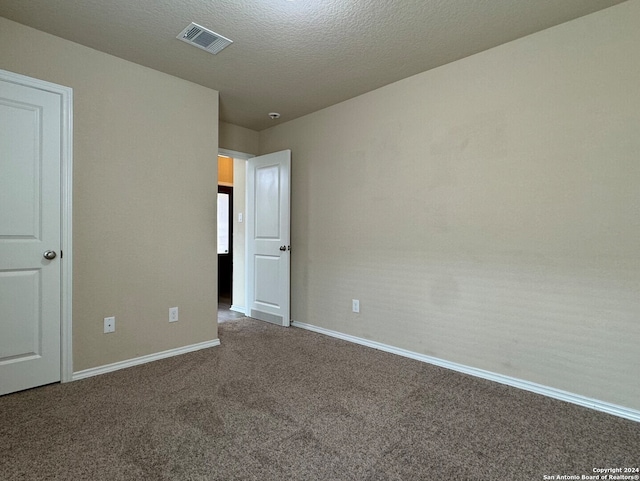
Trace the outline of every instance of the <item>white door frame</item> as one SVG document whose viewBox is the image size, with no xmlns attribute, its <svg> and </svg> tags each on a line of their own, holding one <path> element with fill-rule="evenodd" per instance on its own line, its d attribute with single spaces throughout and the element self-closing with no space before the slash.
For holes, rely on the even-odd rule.
<svg viewBox="0 0 640 481">
<path fill-rule="evenodd" d="M 242 153 L 242 152 L 219 148 L 219 155 L 223 155 L 229 157 L 240 160 L 245 160 L 245 161 L 251 158 L 255 157 L 256 156 L 252 154 Z"/>
<path fill-rule="evenodd" d="M 247 161 L 252 158 L 256 156 L 256 155 L 246 153 L 222 148 L 219 148 L 218 153 L 219 155 L 223 155 L 234 159 Z M 247 290 L 247 285 L 248 281 L 247 277 L 246 260 L 245 261 L 244 277 L 244 281 L 245 293 Z M 235 308 L 232 306 L 231 310 L 234 310 L 243 314 L 247 315 L 247 309 L 245 305 L 241 310 L 236 306 Z M 245 206 L 246 204 L 246 178 L 245 180 Z M 246 247 L 247 240 L 245 231 L 245 239 L 244 237 L 245 247 Z M 242 303 L 246 305 L 246 301 Z M 235 251 L 233 256 L 236 256 Z"/>
<path fill-rule="evenodd" d="M 0 69 L 0 80 L 53 93 L 59 95 L 61 100 L 61 201 L 61 257 L 60 261 L 61 271 L 61 361 L 60 371 L 62 383 L 72 381 L 73 369 L 72 326 L 72 193 L 73 165 L 72 161 L 73 139 L 73 90 L 67 87 Z"/>
</svg>

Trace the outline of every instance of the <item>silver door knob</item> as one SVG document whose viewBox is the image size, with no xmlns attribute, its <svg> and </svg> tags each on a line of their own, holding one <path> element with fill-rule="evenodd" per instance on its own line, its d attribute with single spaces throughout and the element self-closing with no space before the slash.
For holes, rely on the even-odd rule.
<svg viewBox="0 0 640 481">
<path fill-rule="evenodd" d="M 55 258 L 56 258 L 57 255 L 55 251 L 49 250 L 48 250 L 43 253 L 43 257 L 46 259 L 51 260 Z"/>
<path fill-rule="evenodd" d="M 286 251 L 286 246 L 280 246 L 279 250 L 282 251 Z"/>
</svg>

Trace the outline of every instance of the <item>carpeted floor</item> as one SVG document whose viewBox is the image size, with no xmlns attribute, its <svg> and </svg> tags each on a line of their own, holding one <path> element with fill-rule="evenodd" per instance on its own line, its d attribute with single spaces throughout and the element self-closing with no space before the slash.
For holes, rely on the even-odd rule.
<svg viewBox="0 0 640 481">
<path fill-rule="evenodd" d="M 218 325 L 222 346 L 67 384 L 52 385 L 0 398 L 0 480 L 226 480 L 377 480 L 543 480 L 545 475 L 592 475 L 593 468 L 638 466 L 640 462 L 640 424 L 533 394 L 299 329 L 284 329 L 247 318 Z"/>
</svg>

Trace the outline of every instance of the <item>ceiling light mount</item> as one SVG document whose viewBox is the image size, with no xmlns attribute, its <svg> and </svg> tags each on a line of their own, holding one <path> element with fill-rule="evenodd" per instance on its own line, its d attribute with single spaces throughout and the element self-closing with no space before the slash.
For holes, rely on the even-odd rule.
<svg viewBox="0 0 640 481">
<path fill-rule="evenodd" d="M 274 112 L 272 112 L 268 114 L 271 119 L 274 120 L 279 119 L 280 117 L 280 113 Z"/>
</svg>

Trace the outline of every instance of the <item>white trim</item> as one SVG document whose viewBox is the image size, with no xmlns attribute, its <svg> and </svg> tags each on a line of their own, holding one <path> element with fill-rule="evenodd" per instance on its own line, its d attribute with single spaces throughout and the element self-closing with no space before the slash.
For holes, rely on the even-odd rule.
<svg viewBox="0 0 640 481">
<path fill-rule="evenodd" d="M 229 157 L 240 160 L 247 160 L 251 158 L 255 157 L 255 155 L 227 149 L 219 148 L 218 152 L 220 156 L 221 155 Z"/>
<path fill-rule="evenodd" d="M 231 311 L 233 311 L 241 313 L 245 315 L 246 315 L 246 311 L 244 307 L 243 307 L 232 305 L 230 308 Z"/>
<path fill-rule="evenodd" d="M 62 311 L 61 328 L 62 355 L 61 360 L 61 382 L 68 382 L 72 380 L 73 370 L 72 325 L 73 262 L 72 229 L 73 195 L 72 189 L 73 183 L 73 91 L 69 87 L 67 96 L 63 95 L 63 146 L 62 155 L 63 159 L 62 166 L 62 223 L 61 244 L 63 251 L 63 256 L 61 260 L 62 270 L 62 302 L 61 307 Z"/>
<path fill-rule="evenodd" d="M 12 72 L 0 69 L 0 79 L 14 83 L 60 95 L 61 103 L 61 234 L 61 248 L 63 255 L 60 260 L 61 276 L 61 382 L 67 382 L 72 379 L 73 367 L 72 328 L 72 259 L 73 255 L 72 242 L 72 210 L 73 162 L 73 92 L 72 88 L 33 78 Z"/>
<path fill-rule="evenodd" d="M 169 350 L 168 350 L 135 358 L 110 364 L 87 369 L 73 373 L 72 381 L 78 380 L 115 371 L 162 359 L 184 354 L 220 345 L 220 339 L 216 339 Z"/>
<path fill-rule="evenodd" d="M 297 321 L 291 321 L 292 326 L 315 332 L 387 352 L 470 375 L 476 377 L 489 380 L 571 403 L 634 421 L 640 422 L 640 411 L 561 390 L 531 382 L 468 366 L 421 354 L 384 344 Z"/>
</svg>

